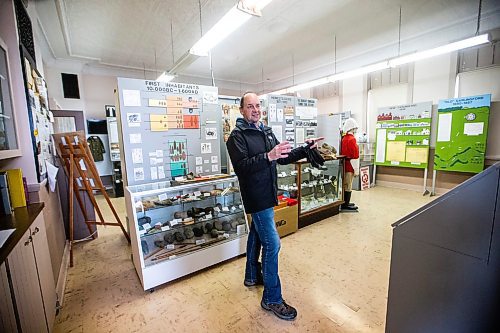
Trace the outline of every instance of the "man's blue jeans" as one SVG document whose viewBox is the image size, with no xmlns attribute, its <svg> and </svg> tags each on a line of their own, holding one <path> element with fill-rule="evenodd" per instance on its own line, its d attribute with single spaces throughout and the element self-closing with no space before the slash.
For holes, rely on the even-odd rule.
<svg viewBox="0 0 500 333">
<path fill-rule="evenodd" d="M 262 246 L 262 269 L 264 288 L 263 299 L 265 303 L 282 303 L 281 285 L 278 273 L 278 256 L 280 248 L 280 239 L 274 221 L 274 210 L 272 207 L 252 214 L 252 221 L 247 243 L 247 260 L 246 265 L 245 280 L 255 282 L 257 281 L 257 274 L 260 269 L 258 261 Z"/>
</svg>

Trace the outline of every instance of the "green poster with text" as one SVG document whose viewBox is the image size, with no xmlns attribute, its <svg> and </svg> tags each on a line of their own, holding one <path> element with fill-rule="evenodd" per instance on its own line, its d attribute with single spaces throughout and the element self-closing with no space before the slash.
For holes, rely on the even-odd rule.
<svg viewBox="0 0 500 333">
<path fill-rule="evenodd" d="M 491 94 L 482 95 L 451 99 L 444 100 L 440 100 L 438 106 L 438 122 L 436 144 L 434 163 L 435 170 L 454 171 L 463 172 L 478 173 L 483 170 L 484 164 L 490 107 Z"/>
<path fill-rule="evenodd" d="M 430 139 L 431 119 L 432 102 L 424 102 L 408 105 L 402 105 L 378 108 L 376 128 L 376 138 L 375 161 L 376 165 L 416 168 L 426 169 L 428 165 L 428 156 Z"/>
</svg>

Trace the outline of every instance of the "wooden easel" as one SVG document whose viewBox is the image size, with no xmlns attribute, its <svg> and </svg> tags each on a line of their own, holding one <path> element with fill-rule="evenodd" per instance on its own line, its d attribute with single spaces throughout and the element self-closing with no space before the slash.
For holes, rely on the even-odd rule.
<svg viewBox="0 0 500 333">
<path fill-rule="evenodd" d="M 53 135 L 56 146 L 57 153 L 68 177 L 69 203 L 70 267 L 73 267 L 74 219 L 73 209 L 74 203 L 73 197 L 75 196 L 84 217 L 87 226 L 93 238 L 95 238 L 92 232 L 91 225 L 96 224 L 104 225 L 119 226 L 130 244 L 130 238 L 123 225 L 107 193 L 98 173 L 83 131 L 63 133 Z M 100 191 L 110 207 L 117 222 L 105 222 L 101 211 L 97 203 L 94 195 L 94 191 Z M 93 220 L 89 220 L 80 192 L 86 192 L 93 206 L 99 217 L 100 222 Z"/>
</svg>

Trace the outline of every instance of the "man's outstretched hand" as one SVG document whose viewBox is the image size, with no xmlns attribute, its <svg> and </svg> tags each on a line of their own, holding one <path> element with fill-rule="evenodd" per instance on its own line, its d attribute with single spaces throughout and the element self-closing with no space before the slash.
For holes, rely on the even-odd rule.
<svg viewBox="0 0 500 333">
<path fill-rule="evenodd" d="M 324 140 L 324 137 L 320 137 L 316 138 L 310 138 L 305 140 L 305 142 L 309 144 L 310 143 L 312 142 L 313 144 L 308 148 L 312 149 L 317 147 L 319 142 Z"/>
<path fill-rule="evenodd" d="M 288 141 L 284 141 L 275 146 L 271 151 L 267 153 L 268 160 L 271 161 L 276 160 L 282 158 L 286 158 L 292 149 L 290 144 Z"/>
</svg>

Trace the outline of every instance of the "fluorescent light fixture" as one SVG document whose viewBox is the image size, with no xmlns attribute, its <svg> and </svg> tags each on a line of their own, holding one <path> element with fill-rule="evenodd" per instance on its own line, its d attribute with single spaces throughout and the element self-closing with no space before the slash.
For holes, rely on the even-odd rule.
<svg viewBox="0 0 500 333">
<path fill-rule="evenodd" d="M 191 54 L 199 56 L 208 56 L 208 52 L 220 42 L 237 29 L 253 16 L 237 8 L 236 4 L 207 32 L 201 37 L 189 51 Z M 261 10 L 273 0 L 257 0 L 251 1 L 247 0 L 245 6 L 253 5 L 256 10 Z"/>
<path fill-rule="evenodd" d="M 169 70 L 168 69 L 168 74 L 173 75 L 177 75 L 184 71 L 187 68 L 195 61 L 200 57 L 197 56 L 192 54 L 188 51 L 181 57 L 176 61 L 173 67 Z"/>
<path fill-rule="evenodd" d="M 172 81 L 175 77 L 175 75 L 168 74 L 167 72 L 163 72 L 156 80 L 157 81 L 164 82 L 168 82 Z"/>
<path fill-rule="evenodd" d="M 484 34 L 456 42 L 420 52 L 415 53 L 393 59 L 389 61 L 390 67 L 397 67 L 397 66 L 432 57 L 475 46 L 489 42 L 490 38 L 489 34 Z"/>
<path fill-rule="evenodd" d="M 361 75 L 380 70 L 384 69 L 389 67 L 388 62 L 384 61 L 385 62 L 378 63 L 371 65 L 362 67 L 354 70 L 348 71 L 318 79 L 304 83 L 300 84 L 287 88 L 272 92 L 271 94 L 284 94 L 291 93 L 302 90 L 334 82 Z"/>
<path fill-rule="evenodd" d="M 360 68 L 332 75 L 328 77 L 327 76 L 328 82 L 333 82 L 342 80 L 362 75 L 381 70 L 388 68 L 389 68 L 389 64 L 387 60 L 383 62 L 378 63 L 371 65 L 365 66 Z"/>
<path fill-rule="evenodd" d="M 273 0 L 239 0 L 236 6 L 238 9 L 242 11 L 251 15 L 261 17 L 262 14 L 261 11 L 268 4 Z"/>
<path fill-rule="evenodd" d="M 199 56 L 207 56 L 209 51 L 221 41 L 251 18 L 252 16 L 239 10 L 235 7 L 232 7 L 208 32 L 202 36 L 189 51 L 192 54 Z"/>
<path fill-rule="evenodd" d="M 328 77 L 324 77 L 316 80 L 311 81 L 301 84 L 296 85 L 287 89 L 286 88 L 287 92 L 293 92 L 302 90 L 310 88 L 329 83 Z"/>
<path fill-rule="evenodd" d="M 269 94 L 281 94 L 292 93 L 297 91 L 322 85 L 327 83 L 331 83 L 385 69 L 391 67 L 396 67 L 405 64 L 439 55 L 440 55 L 490 42 L 490 34 L 484 34 L 456 42 L 447 44 L 439 47 L 395 58 L 371 65 L 329 76 L 301 84 L 268 93 Z"/>
</svg>

